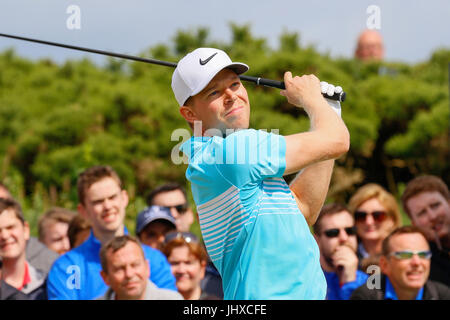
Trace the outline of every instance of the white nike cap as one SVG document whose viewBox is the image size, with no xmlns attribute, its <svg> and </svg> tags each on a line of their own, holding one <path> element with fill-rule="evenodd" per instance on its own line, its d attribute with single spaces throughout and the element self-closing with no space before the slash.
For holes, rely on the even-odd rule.
<svg viewBox="0 0 450 320">
<path fill-rule="evenodd" d="M 171 86 L 177 101 L 180 106 L 183 106 L 188 98 L 197 94 L 202 91 L 215 76 L 218 73 L 225 68 L 229 68 L 236 72 L 238 75 L 244 73 L 250 69 L 247 64 L 236 62 L 232 62 L 228 55 L 223 50 L 212 48 L 198 48 L 185 56 L 179 61 L 173 74 Z"/>
</svg>

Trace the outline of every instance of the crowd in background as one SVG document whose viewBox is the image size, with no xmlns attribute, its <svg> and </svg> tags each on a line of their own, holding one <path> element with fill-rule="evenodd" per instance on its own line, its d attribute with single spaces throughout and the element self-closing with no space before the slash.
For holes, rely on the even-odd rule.
<svg viewBox="0 0 450 320">
<path fill-rule="evenodd" d="M 42 215 L 39 221 L 37 239 L 30 236 L 30 227 L 24 217 L 20 206 L 4 185 L 0 183 L 0 255 L 2 263 L 0 295 L 2 299 L 201 299 L 223 299 L 221 278 L 209 259 L 203 244 L 194 234 L 189 231 L 194 220 L 194 214 L 188 203 L 185 189 L 175 183 L 168 183 L 152 191 L 148 197 L 148 205 L 137 217 L 136 229 L 131 236 L 124 223 L 128 197 L 116 172 L 108 166 L 95 166 L 82 173 L 78 181 L 78 194 L 81 200 L 75 212 L 62 208 L 53 208 Z"/>
<path fill-rule="evenodd" d="M 96 166 L 83 171 L 78 180 L 78 193 L 80 201 L 75 212 L 62 208 L 53 208 L 42 215 L 39 221 L 37 239 L 30 236 L 30 227 L 24 219 L 21 207 L 4 185 L 0 184 L 0 255 L 2 264 L 0 294 L 1 299 L 142 299 L 153 300 L 157 299 L 218 300 L 223 298 L 221 278 L 208 256 L 203 243 L 190 229 L 195 218 L 183 187 L 175 183 L 168 183 L 153 190 L 147 198 L 147 207 L 138 214 L 133 235 L 127 229 L 124 222 L 128 196 L 116 172 L 108 166 Z M 370 183 L 362 186 L 354 193 L 347 204 L 331 203 L 324 205 L 312 231 L 321 253 L 320 262 L 328 284 L 327 299 L 334 300 L 361 299 L 450 299 L 450 195 L 447 185 L 437 176 L 423 175 L 411 180 L 402 194 L 402 205 L 413 225 L 402 226 L 400 209 L 393 195 L 377 184 Z"/>
</svg>

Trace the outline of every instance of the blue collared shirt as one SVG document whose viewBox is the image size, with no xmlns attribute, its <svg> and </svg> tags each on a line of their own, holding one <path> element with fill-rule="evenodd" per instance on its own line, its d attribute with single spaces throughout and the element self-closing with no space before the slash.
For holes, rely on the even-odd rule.
<svg viewBox="0 0 450 320">
<path fill-rule="evenodd" d="M 97 298 L 105 293 L 108 288 L 101 277 L 100 272 L 102 270 L 99 253 L 101 248 L 101 244 L 91 231 L 90 237 L 82 244 L 59 257 L 54 263 L 48 275 L 47 286 L 48 296 L 49 300 L 89 300 Z M 159 251 L 146 245 L 142 245 L 144 254 L 150 265 L 150 280 L 160 288 L 172 289 L 176 291 L 175 279 L 171 271 L 170 265 L 164 255 Z M 124 232 L 128 235 L 128 231 L 125 227 Z"/>
<path fill-rule="evenodd" d="M 386 275 L 386 284 L 385 295 L 384 299 L 387 300 L 398 300 L 398 298 L 394 288 L 390 281 L 388 277 Z M 415 299 L 416 300 L 422 300 L 424 288 L 423 290 L 423 286 L 419 291 Z"/>
<path fill-rule="evenodd" d="M 286 144 L 285 137 L 259 130 L 248 129 L 237 131 L 224 137 L 193 137 L 182 145 L 181 149 L 189 158 L 189 166 L 185 175 L 191 183 L 192 191 L 197 208 L 202 233 L 210 258 L 223 278 L 224 300 L 274 300 L 278 299 L 319 300 L 324 299 L 326 294 L 326 281 L 320 265 L 320 250 L 309 229 L 308 225 L 283 177 L 286 166 L 285 158 Z"/>
<path fill-rule="evenodd" d="M 323 271 L 327 282 L 327 293 L 326 300 L 349 300 L 352 293 L 355 289 L 362 285 L 366 283 L 368 276 L 367 274 L 357 269 L 355 281 L 345 283 L 341 286 L 339 282 L 339 278 L 337 274 L 333 272 L 329 272 Z"/>
</svg>

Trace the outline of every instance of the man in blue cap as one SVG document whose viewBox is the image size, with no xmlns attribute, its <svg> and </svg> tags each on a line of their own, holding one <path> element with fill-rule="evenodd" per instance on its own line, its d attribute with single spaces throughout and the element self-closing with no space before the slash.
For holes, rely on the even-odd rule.
<svg viewBox="0 0 450 320">
<path fill-rule="evenodd" d="M 156 249 L 161 249 L 162 244 L 164 243 L 165 235 L 170 232 L 176 230 L 175 218 L 171 215 L 170 208 L 157 206 L 151 206 L 146 208 L 138 214 L 136 225 L 136 234 L 142 243 Z"/>
</svg>

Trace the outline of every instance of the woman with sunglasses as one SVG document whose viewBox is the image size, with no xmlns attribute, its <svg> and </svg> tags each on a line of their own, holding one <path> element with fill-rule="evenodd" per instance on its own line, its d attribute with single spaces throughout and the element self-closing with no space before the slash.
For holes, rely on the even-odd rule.
<svg viewBox="0 0 450 320">
<path fill-rule="evenodd" d="M 382 242 L 394 229 L 400 226 L 401 222 L 399 207 L 394 196 L 378 184 L 371 183 L 360 187 L 351 198 L 348 206 L 350 211 L 354 216 L 358 239 L 358 248 L 357 252 L 360 262 L 360 268 L 364 269 L 365 261 L 377 262 L 382 250 Z"/>
<path fill-rule="evenodd" d="M 202 291 L 201 282 L 204 277 L 208 260 L 208 256 L 204 247 L 198 240 L 196 236 L 188 232 L 171 232 L 166 235 L 162 251 L 166 256 L 171 266 L 172 272 L 176 279 L 176 285 L 179 293 L 181 293 L 185 300 L 220 300 L 217 297 Z"/>
</svg>

